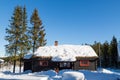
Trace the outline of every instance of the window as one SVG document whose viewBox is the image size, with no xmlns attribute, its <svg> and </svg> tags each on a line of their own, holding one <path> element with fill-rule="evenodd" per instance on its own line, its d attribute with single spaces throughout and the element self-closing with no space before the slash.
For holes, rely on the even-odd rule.
<svg viewBox="0 0 120 80">
<path fill-rule="evenodd" d="M 40 66 L 48 66 L 48 61 L 40 61 Z"/>
<path fill-rule="evenodd" d="M 60 63 L 60 67 L 70 67 L 70 63 L 62 62 L 64 63 Z"/>
<path fill-rule="evenodd" d="M 80 62 L 80 66 L 89 66 L 89 60 L 81 60 Z"/>
</svg>

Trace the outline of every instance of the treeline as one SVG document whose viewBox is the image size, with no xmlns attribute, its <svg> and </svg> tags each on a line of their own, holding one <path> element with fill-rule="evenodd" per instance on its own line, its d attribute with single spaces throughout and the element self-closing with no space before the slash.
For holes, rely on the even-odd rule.
<svg viewBox="0 0 120 80">
<path fill-rule="evenodd" d="M 33 54 L 34 52 L 39 46 L 43 46 L 46 45 L 46 41 L 45 36 L 46 35 L 44 27 L 41 20 L 39 16 L 38 10 L 36 9 L 34 9 L 33 13 L 31 15 L 30 19 L 28 20 L 26 7 L 24 6 L 25 7 L 20 6 L 16 6 L 14 9 L 13 14 L 11 17 L 10 21 L 9 19 L 10 24 L 9 25 L 6 29 L 6 31 L 7 37 L 6 35 L 5 39 L 8 43 L 9 44 L 5 45 L 6 49 L 6 54 L 9 56 L 11 56 L 11 59 L 9 61 L 13 62 L 13 73 L 15 73 L 16 60 L 19 60 L 20 62 L 20 73 L 21 71 L 21 58 L 23 58 L 25 54 L 26 54 L 31 51 Z M 29 27 L 28 25 L 29 22 Z"/>
<path fill-rule="evenodd" d="M 99 56 L 98 65 L 99 67 L 103 67 L 108 68 L 106 67 L 119 68 L 120 66 L 120 62 L 118 62 L 118 52 L 117 47 L 118 43 L 116 38 L 114 35 L 112 39 L 110 42 L 106 41 L 105 42 L 101 44 L 100 42 L 96 42 L 96 40 L 92 46 L 95 51 L 98 55 Z"/>
</svg>

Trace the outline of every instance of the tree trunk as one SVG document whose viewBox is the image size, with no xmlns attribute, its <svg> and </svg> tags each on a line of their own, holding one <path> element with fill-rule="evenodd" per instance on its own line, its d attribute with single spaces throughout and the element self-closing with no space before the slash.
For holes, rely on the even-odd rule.
<svg viewBox="0 0 120 80">
<path fill-rule="evenodd" d="M 33 55 L 35 51 L 35 41 L 34 39 L 33 48 Z"/>
<path fill-rule="evenodd" d="M 14 60 L 13 65 L 13 73 L 15 73 L 16 61 L 17 60 Z"/>
<path fill-rule="evenodd" d="M 17 46 L 15 48 L 14 58 L 13 67 L 13 73 L 15 73 L 16 62 L 16 58 L 17 50 Z M 17 44 L 17 40 L 16 43 Z"/>
<path fill-rule="evenodd" d="M 16 50 L 15 52 L 13 64 L 13 73 L 15 73 L 16 61 Z"/>
<path fill-rule="evenodd" d="M 20 66 L 19 71 L 20 74 L 21 72 L 21 65 L 22 67 L 21 62 L 22 64 L 21 60 L 21 56 L 20 59 L 20 63 L 19 68 Z"/>
</svg>

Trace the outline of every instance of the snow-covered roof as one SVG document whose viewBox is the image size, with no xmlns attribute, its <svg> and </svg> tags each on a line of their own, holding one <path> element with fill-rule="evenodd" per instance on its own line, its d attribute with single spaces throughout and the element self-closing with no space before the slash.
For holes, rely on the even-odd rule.
<svg viewBox="0 0 120 80">
<path fill-rule="evenodd" d="M 93 50 L 91 46 L 85 45 L 59 45 L 57 46 L 51 46 L 39 47 L 34 54 L 35 56 L 44 57 L 52 57 L 52 61 L 76 61 L 76 57 L 98 57 L 94 50 Z"/>
<path fill-rule="evenodd" d="M 2 59 L 0 59 L 0 63 L 3 63 L 5 61 Z"/>
<path fill-rule="evenodd" d="M 25 59 L 29 59 L 34 55 L 31 53 L 29 53 L 25 55 L 24 58 Z"/>
</svg>

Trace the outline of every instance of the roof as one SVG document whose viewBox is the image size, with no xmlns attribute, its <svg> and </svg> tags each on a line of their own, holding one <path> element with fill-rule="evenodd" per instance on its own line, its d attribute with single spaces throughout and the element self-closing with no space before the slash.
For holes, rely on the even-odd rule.
<svg viewBox="0 0 120 80">
<path fill-rule="evenodd" d="M 0 59 L 0 63 L 3 62 L 5 61 L 2 59 Z"/>
<path fill-rule="evenodd" d="M 57 46 L 51 46 L 39 47 L 34 54 L 35 56 L 44 57 L 52 57 L 52 61 L 76 61 L 76 57 L 98 57 L 94 50 L 93 50 L 91 46 L 87 45 L 59 45 Z M 26 57 L 23 58 L 27 59 L 27 55 Z"/>
</svg>

